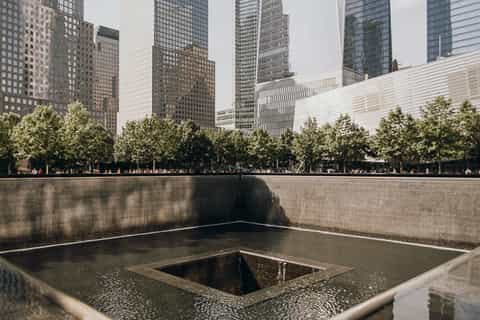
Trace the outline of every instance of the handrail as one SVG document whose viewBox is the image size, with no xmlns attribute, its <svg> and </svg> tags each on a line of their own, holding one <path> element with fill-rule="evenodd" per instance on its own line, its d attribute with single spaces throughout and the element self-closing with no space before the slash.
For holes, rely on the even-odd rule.
<svg viewBox="0 0 480 320">
<path fill-rule="evenodd" d="M 397 295 L 406 293 L 421 287 L 428 283 L 433 281 L 449 272 L 452 269 L 470 260 L 474 256 L 480 254 L 480 248 L 479 248 L 456 258 L 414 278 L 382 293 L 362 303 L 357 305 L 330 319 L 331 320 L 358 320 L 363 318 L 386 306 L 393 301 Z"/>
<path fill-rule="evenodd" d="M 0 264 L 4 265 L 9 270 L 17 274 L 43 296 L 57 305 L 67 313 L 80 320 L 111 320 L 111 319 L 91 307 L 76 299 L 52 287 L 40 280 L 30 275 L 24 271 L 0 257 Z"/>
</svg>

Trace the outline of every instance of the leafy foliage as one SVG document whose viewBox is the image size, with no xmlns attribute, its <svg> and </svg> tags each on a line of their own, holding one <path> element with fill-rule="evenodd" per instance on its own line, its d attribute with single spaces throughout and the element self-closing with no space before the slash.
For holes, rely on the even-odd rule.
<svg viewBox="0 0 480 320">
<path fill-rule="evenodd" d="M 374 149 L 379 157 L 391 163 L 395 166 L 400 165 L 401 171 L 403 163 L 410 161 L 417 160 L 418 156 L 417 148 L 418 144 L 418 129 L 417 124 L 411 115 L 405 115 L 399 107 L 389 113 L 388 117 L 381 120 L 379 127 L 373 140 Z"/>
<path fill-rule="evenodd" d="M 309 173 L 316 169 L 319 163 L 322 159 L 326 151 L 325 144 L 325 134 L 324 130 L 318 127 L 316 119 L 310 118 L 305 124 L 300 134 L 296 136 L 293 142 L 293 154 L 299 163 L 298 171 Z"/>
<path fill-rule="evenodd" d="M 446 160 L 457 159 L 461 151 L 461 146 L 460 141 L 461 135 L 456 122 L 455 110 L 452 106 L 451 100 L 447 100 L 443 97 L 439 97 L 434 101 L 422 108 L 422 118 L 419 122 L 419 153 L 421 158 L 426 161 L 438 162 L 439 173 L 441 173 L 441 161 Z"/>
<path fill-rule="evenodd" d="M 46 106 L 39 106 L 30 114 L 24 117 L 14 130 L 13 135 L 17 151 L 16 156 L 21 159 L 38 160 L 43 161 L 46 165 L 46 171 L 48 175 L 49 165 L 63 157 L 64 153 L 63 147 L 60 135 L 63 122 L 62 118 L 54 111 L 52 107 Z"/>
</svg>

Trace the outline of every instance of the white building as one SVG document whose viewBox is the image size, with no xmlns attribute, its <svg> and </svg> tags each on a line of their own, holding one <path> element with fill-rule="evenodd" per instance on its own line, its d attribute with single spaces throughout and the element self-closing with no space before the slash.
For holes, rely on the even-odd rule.
<svg viewBox="0 0 480 320">
<path fill-rule="evenodd" d="M 451 98 L 455 107 L 457 107 L 466 100 L 470 100 L 475 107 L 480 108 L 480 51 L 454 57 L 428 64 L 403 70 L 317 95 L 297 102 L 295 111 L 294 130 L 300 131 L 304 123 L 311 117 L 315 117 L 320 125 L 328 122 L 332 123 L 343 113 L 351 115 L 355 122 L 372 132 L 377 128 L 381 119 L 387 116 L 390 111 L 398 107 L 415 117 L 421 116 L 421 110 L 422 106 L 440 96 Z"/>
</svg>

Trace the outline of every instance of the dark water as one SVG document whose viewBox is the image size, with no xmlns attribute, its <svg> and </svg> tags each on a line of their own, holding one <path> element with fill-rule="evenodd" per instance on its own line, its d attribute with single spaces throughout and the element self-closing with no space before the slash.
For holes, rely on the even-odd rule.
<svg viewBox="0 0 480 320">
<path fill-rule="evenodd" d="M 6 258 L 47 283 L 85 302 L 114 319 L 256 319 L 327 319 L 381 292 L 445 262 L 457 256 L 458 252 L 447 251 L 369 240 L 240 224 L 228 226 L 170 233 L 47 249 L 26 253 L 8 254 Z M 137 265 L 148 264 L 167 259 L 206 253 L 206 252 L 241 247 L 313 260 L 322 263 L 329 263 L 354 268 L 354 270 L 330 280 L 321 282 L 246 308 L 239 308 L 214 301 L 139 275 L 125 269 Z"/>
</svg>

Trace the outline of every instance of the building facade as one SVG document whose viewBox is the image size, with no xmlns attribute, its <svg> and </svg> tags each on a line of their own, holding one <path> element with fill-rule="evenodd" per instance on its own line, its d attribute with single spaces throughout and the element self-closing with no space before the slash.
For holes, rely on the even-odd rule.
<svg viewBox="0 0 480 320">
<path fill-rule="evenodd" d="M 389 112 L 399 107 L 405 112 L 417 118 L 421 116 L 421 108 L 441 95 L 452 99 L 453 106 L 458 108 L 464 101 L 469 100 L 478 110 L 480 106 L 480 50 L 476 52 L 462 55 L 403 70 L 317 95 L 300 101 L 296 104 L 294 128 L 295 132 L 300 130 L 309 117 L 315 117 L 320 125 L 327 123 L 332 123 L 342 114 L 348 114 L 352 116 L 353 120 L 373 133 L 379 125 L 381 119 L 387 116 Z"/>
<path fill-rule="evenodd" d="M 120 0 L 122 40 L 120 44 L 120 107 L 118 127 L 121 129 L 127 121 L 143 119 L 148 116 L 155 115 L 161 118 L 171 118 L 178 121 L 192 120 L 202 127 L 215 127 L 215 62 L 208 60 L 208 0 L 141 0 L 133 2 L 129 0 Z"/>
<path fill-rule="evenodd" d="M 3 98 L 3 107 L 0 112 L 14 112 L 23 116 L 33 111 L 36 106 L 42 104 L 52 105 L 56 110 L 62 114 L 66 112 L 68 104 L 74 101 L 81 101 L 98 119 L 101 115 L 93 113 L 93 25 L 83 21 L 83 0 L 51 0 L 47 1 L 37 0 L 1 0 L 0 8 L 0 88 Z"/>
<path fill-rule="evenodd" d="M 342 86 L 342 76 L 341 72 L 337 72 L 312 78 L 292 77 L 269 82 L 257 85 L 256 90 L 256 100 L 257 104 L 256 113 L 256 128 L 265 129 L 271 136 L 278 137 L 287 130 L 293 130 L 294 126 L 294 122 L 295 110 L 297 102 L 321 93 L 338 88 Z"/>
<path fill-rule="evenodd" d="M 391 15 L 390 0 L 337 0 L 342 3 L 339 7 L 343 12 L 343 25 L 342 29 L 344 33 L 343 38 L 343 67 L 345 71 L 344 80 L 344 84 L 348 85 L 368 78 L 372 78 L 392 72 L 392 46 Z"/>
<path fill-rule="evenodd" d="M 114 135 L 116 135 L 117 125 L 117 116 L 119 105 L 119 89 L 118 85 L 119 77 L 119 31 L 114 29 L 109 28 L 102 26 L 96 27 L 95 38 L 94 69 L 94 108 L 98 113 L 103 113 L 104 117 L 103 124 Z"/>
<path fill-rule="evenodd" d="M 235 128 L 235 123 L 234 118 L 235 120 L 235 109 L 233 108 L 228 108 L 228 109 L 217 111 L 216 116 L 216 127 L 219 128 L 227 130 L 234 130 Z"/>
<path fill-rule="evenodd" d="M 427 3 L 427 56 L 428 62 L 434 61 L 441 57 L 446 57 L 480 50 L 480 1 L 476 0 L 428 0 Z"/>
<path fill-rule="evenodd" d="M 235 0 L 235 72 L 234 76 L 235 98 L 234 102 L 235 116 L 235 128 L 242 130 L 251 130 L 254 128 L 255 106 L 255 88 L 257 76 L 258 38 L 260 0 Z"/>
</svg>

